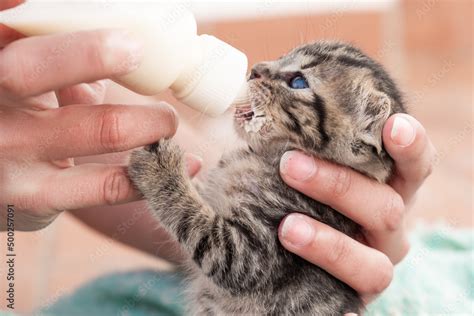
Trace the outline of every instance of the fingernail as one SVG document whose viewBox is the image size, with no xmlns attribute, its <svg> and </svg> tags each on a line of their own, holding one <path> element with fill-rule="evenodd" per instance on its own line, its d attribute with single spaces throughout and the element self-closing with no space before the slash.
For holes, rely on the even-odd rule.
<svg viewBox="0 0 474 316">
<path fill-rule="evenodd" d="M 394 120 L 392 127 L 391 134 L 391 138 L 394 143 L 400 146 L 405 147 L 410 145 L 414 141 L 415 135 L 415 129 L 408 120 L 398 115 Z"/>
<path fill-rule="evenodd" d="M 143 41 L 137 38 L 138 37 L 127 30 L 114 30 L 108 37 L 105 44 L 108 50 L 106 53 L 105 59 L 107 64 L 113 67 L 113 72 L 117 74 L 123 74 L 134 70 L 139 67 L 143 54 Z"/>
<path fill-rule="evenodd" d="M 312 226 L 308 223 L 306 217 L 300 214 L 290 214 L 284 219 L 281 230 L 281 237 L 287 242 L 293 246 L 298 247 L 303 247 L 307 245 L 311 242 L 314 237 L 314 230 Z"/>
<path fill-rule="evenodd" d="M 178 127 L 179 123 L 179 117 L 178 113 L 174 107 L 169 104 L 165 102 L 162 101 L 158 103 L 158 106 L 163 108 L 167 110 L 169 115 L 169 119 L 172 120 L 172 124 L 170 124 L 171 129 L 172 127 L 173 136 L 176 131 Z"/>
<path fill-rule="evenodd" d="M 280 161 L 280 169 L 281 173 L 298 181 L 303 181 L 307 180 L 315 174 L 316 170 L 316 166 L 315 162 L 313 158 L 305 155 L 297 151 L 289 151 L 284 153 Z"/>
</svg>

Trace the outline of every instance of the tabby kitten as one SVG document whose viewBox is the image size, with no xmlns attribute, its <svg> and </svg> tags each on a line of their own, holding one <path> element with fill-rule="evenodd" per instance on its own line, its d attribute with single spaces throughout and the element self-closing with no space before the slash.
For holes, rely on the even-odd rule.
<svg viewBox="0 0 474 316">
<path fill-rule="evenodd" d="M 383 147 L 381 136 L 382 127 L 389 116 L 398 112 L 405 112 L 398 88 L 381 66 L 354 47 L 343 43 L 322 41 L 301 46 L 275 61 L 259 63 L 252 68 L 248 81 L 251 101 L 249 106 L 237 108 L 235 114 L 235 128 L 249 146 L 224 155 L 216 169 L 211 172 L 205 185 L 195 188 L 186 174 L 181 150 L 169 141 L 164 140 L 132 153 L 129 170 L 131 179 L 147 200 L 154 215 L 173 234 L 189 255 L 192 302 L 188 313 L 198 315 L 341 315 L 347 312 L 360 312 L 363 307 L 361 300 L 356 291 L 318 267 L 285 250 L 280 244 L 277 235 L 278 226 L 285 215 L 297 210 L 354 237 L 361 231 L 359 226 L 328 206 L 313 200 L 287 186 L 279 176 L 279 160 L 285 151 L 296 149 L 355 169 L 381 182 L 386 181 L 391 173 L 393 162 Z"/>
</svg>

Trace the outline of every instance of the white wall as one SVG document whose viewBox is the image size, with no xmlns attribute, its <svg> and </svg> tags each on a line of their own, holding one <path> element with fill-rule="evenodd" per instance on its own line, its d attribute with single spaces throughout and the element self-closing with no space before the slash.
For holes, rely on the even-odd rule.
<svg viewBox="0 0 474 316">
<path fill-rule="evenodd" d="M 248 0 L 236 1 L 194 1 L 184 2 L 194 13 L 197 19 L 202 21 L 207 20 L 236 19 L 252 17 L 262 17 L 308 13 L 319 12 L 357 11 L 366 10 L 375 10 L 377 11 L 391 9 L 399 0 L 322 0 L 290 1 L 264 0 L 252 1 Z"/>
</svg>

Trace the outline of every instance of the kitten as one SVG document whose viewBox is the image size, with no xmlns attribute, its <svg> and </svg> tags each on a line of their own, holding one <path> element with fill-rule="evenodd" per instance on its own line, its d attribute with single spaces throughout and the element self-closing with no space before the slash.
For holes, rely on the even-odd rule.
<svg viewBox="0 0 474 316">
<path fill-rule="evenodd" d="M 341 315 L 347 312 L 360 312 L 364 306 L 356 291 L 318 267 L 285 250 L 278 241 L 277 232 L 281 220 L 290 212 L 300 211 L 355 238 L 360 232 L 360 227 L 338 212 L 288 187 L 279 176 L 279 159 L 285 151 L 295 149 L 353 168 L 381 182 L 385 182 L 391 174 L 393 162 L 383 147 L 381 133 L 385 121 L 392 114 L 405 111 L 397 87 L 380 65 L 352 46 L 343 43 L 322 41 L 301 46 L 275 61 L 259 63 L 252 68 L 248 81 L 251 101 L 249 106 L 237 108 L 235 114 L 235 126 L 239 135 L 248 143 L 246 147 L 224 155 L 215 170 L 211 171 L 206 184 L 200 188 L 194 187 L 186 174 L 180 149 L 170 141 L 164 140 L 134 152 L 131 157 L 129 172 L 131 179 L 147 200 L 154 215 L 173 234 L 189 255 L 189 267 L 191 271 L 191 302 L 189 313 L 197 315 L 300 315 Z"/>
</svg>

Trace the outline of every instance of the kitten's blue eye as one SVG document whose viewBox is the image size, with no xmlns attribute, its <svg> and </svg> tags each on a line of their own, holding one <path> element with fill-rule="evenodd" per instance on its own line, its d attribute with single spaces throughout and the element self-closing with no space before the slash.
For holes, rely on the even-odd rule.
<svg viewBox="0 0 474 316">
<path fill-rule="evenodd" d="M 304 89 L 309 88 L 309 84 L 308 83 L 304 77 L 300 75 L 298 75 L 291 79 L 290 83 L 289 81 L 289 86 L 293 89 Z"/>
</svg>

